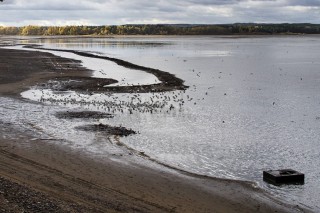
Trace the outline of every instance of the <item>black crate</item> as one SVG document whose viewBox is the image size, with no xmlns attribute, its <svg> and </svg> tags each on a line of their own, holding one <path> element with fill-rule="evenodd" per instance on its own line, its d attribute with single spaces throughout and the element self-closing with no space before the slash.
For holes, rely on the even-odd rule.
<svg viewBox="0 0 320 213">
<path fill-rule="evenodd" d="M 263 180 L 270 183 L 275 184 L 304 184 L 304 174 L 291 169 L 283 169 L 281 170 L 275 170 L 263 171 Z"/>
</svg>

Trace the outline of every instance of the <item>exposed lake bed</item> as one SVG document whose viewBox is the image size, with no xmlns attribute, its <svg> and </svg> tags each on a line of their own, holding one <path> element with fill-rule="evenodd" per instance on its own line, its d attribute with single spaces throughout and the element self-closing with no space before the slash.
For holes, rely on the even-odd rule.
<svg viewBox="0 0 320 213">
<path fill-rule="evenodd" d="M 47 88 L 35 88 L 23 93 L 25 97 L 35 101 L 41 100 L 45 103 L 86 110 L 96 110 L 114 114 L 114 118 L 96 119 L 100 123 L 115 126 L 121 125 L 142 133 L 121 139 L 122 144 L 139 151 L 160 162 L 192 173 L 209 176 L 254 181 L 278 196 L 316 211 L 317 207 L 315 196 L 319 185 L 314 177 L 318 174 L 316 164 L 318 133 L 319 99 L 317 91 L 319 75 L 317 68 L 319 53 L 313 41 L 316 37 L 301 38 L 297 37 L 223 38 L 208 37 L 162 38 L 124 38 L 113 39 L 111 46 L 108 39 L 101 38 L 80 40 L 76 44 L 70 39 L 49 43 L 43 42 L 44 48 L 76 49 L 80 51 L 96 51 L 113 56 L 132 63 L 167 71 L 184 80 L 189 88 L 185 91 L 171 91 L 160 94 L 156 92 L 152 94 L 81 94 L 78 101 L 79 94 L 69 91 L 57 94 Z M 261 182 L 262 169 L 275 169 L 275 167 L 292 167 L 305 173 L 307 180 L 304 186 L 292 186 L 274 187 Z M 84 141 L 96 141 L 95 136 L 86 136 L 84 140 L 79 140 L 77 131 L 68 130 L 69 134 L 43 123 L 39 126 L 48 126 L 44 131 L 57 138 L 77 141 L 77 146 L 102 154 L 109 151 L 94 143 Z M 169 45 L 143 47 L 144 39 L 148 42 L 153 39 L 153 43 L 162 42 Z M 122 45 L 123 41 L 127 44 L 135 39 L 141 43 L 130 45 Z M 118 103 L 108 109 L 109 102 Z M 52 117 L 47 123 L 57 122 Z M 157 109 L 150 111 L 154 106 L 157 101 Z M 66 98 L 76 100 L 69 103 Z M 10 111 L 3 111 L 4 115 Z M 66 123 L 66 127 L 71 125 Z"/>
</svg>

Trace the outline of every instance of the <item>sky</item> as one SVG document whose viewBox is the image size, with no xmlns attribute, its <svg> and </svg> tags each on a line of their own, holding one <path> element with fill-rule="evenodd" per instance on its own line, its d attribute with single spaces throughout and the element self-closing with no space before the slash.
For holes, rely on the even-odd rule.
<svg viewBox="0 0 320 213">
<path fill-rule="evenodd" d="M 320 0 L 159 0 L 155 1 L 149 0 L 27 0 L 4 0 L 0 5 L 0 26 L 20 26 L 31 25 L 52 26 L 75 25 L 111 25 L 134 24 L 213 24 L 236 23 L 320 23 Z"/>
</svg>

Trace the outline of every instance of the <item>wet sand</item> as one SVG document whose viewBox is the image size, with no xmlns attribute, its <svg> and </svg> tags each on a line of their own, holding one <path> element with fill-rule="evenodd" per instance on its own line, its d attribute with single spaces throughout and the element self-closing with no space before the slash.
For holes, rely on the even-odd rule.
<svg viewBox="0 0 320 213">
<path fill-rule="evenodd" d="M 71 149 L 64 145 L 59 145 L 59 139 L 52 139 L 56 143 L 50 143 L 40 139 L 35 140 L 32 136 L 12 128 L 8 123 L 0 120 L 0 129 L 8 134 L 21 135 L 15 139 L 0 138 L 0 211 L 7 212 L 141 212 L 304 212 L 300 208 L 277 200 L 261 190 L 254 187 L 251 183 L 196 176 L 177 171 L 166 172 L 139 165 L 127 164 L 113 161 L 107 155 L 102 160 Z M 53 78 L 70 76 L 83 77 L 88 77 L 91 72 L 80 65 L 78 61 L 57 57 L 47 53 L 0 49 L 0 95 L 20 98 L 19 93 L 34 85 L 44 83 Z"/>
</svg>

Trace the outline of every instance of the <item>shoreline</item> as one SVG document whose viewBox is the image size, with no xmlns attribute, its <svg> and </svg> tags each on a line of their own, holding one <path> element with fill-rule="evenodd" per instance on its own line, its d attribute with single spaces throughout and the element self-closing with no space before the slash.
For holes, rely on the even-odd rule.
<svg viewBox="0 0 320 213">
<path fill-rule="evenodd" d="M 44 194 L 61 208 L 61 212 L 80 209 L 84 212 L 103 212 L 107 211 L 122 212 L 257 212 L 301 212 L 302 209 L 275 199 L 261 189 L 257 189 L 244 182 L 214 178 L 209 179 L 189 176 L 178 171 L 174 174 L 145 167 L 141 165 L 129 165 L 113 161 L 107 156 L 103 162 L 85 155 L 80 151 L 72 150 L 66 146 L 54 144 L 39 140 L 33 140 L 32 136 L 14 129 L 10 129 L 10 125 L 0 122 L 3 131 L 22 136 L 18 139 L 8 139 L 0 138 L 0 175 L 10 182 L 20 185 L 26 185 L 29 191 L 33 190 Z M 14 69 L 19 78 L 15 75 L 9 76 L 0 74 L 0 95 L 18 98 L 20 92 L 57 74 L 64 75 L 63 70 L 67 70 L 75 76 L 87 76 L 90 71 L 83 67 L 79 66 L 79 62 L 65 59 L 41 52 L 32 53 L 28 51 L 6 51 L 0 48 L 0 70 L 10 72 Z M 8 199 L 9 195 L 0 194 L 0 203 L 7 201 L 18 208 L 28 208 Z M 40 59 L 39 64 L 36 60 L 26 63 L 31 59 L 27 57 Z M 20 73 L 23 67 L 27 73 Z M 58 73 L 52 72 L 59 67 Z M 31 205 L 37 206 L 38 201 Z M 9 57 L 10 52 L 14 57 Z"/>
<path fill-rule="evenodd" d="M 0 176 L 11 182 L 27 187 L 28 191 L 42 193 L 49 201 L 54 203 L 65 212 L 70 208 L 83 210 L 82 212 L 106 212 L 110 211 L 121 212 L 302 212 L 299 208 L 279 201 L 266 194 L 262 190 L 255 188 L 244 182 L 231 180 L 217 179 L 209 179 L 187 176 L 178 172 L 178 174 L 160 171 L 139 165 L 129 165 L 105 159 L 93 159 L 79 151 L 72 150 L 62 145 L 56 145 L 39 140 L 28 141 L 27 136 L 24 142 L 18 141 L 0 140 L 1 168 Z M 7 200 L 8 196 L 3 196 Z M 32 205 L 37 206 L 37 202 Z"/>
</svg>

